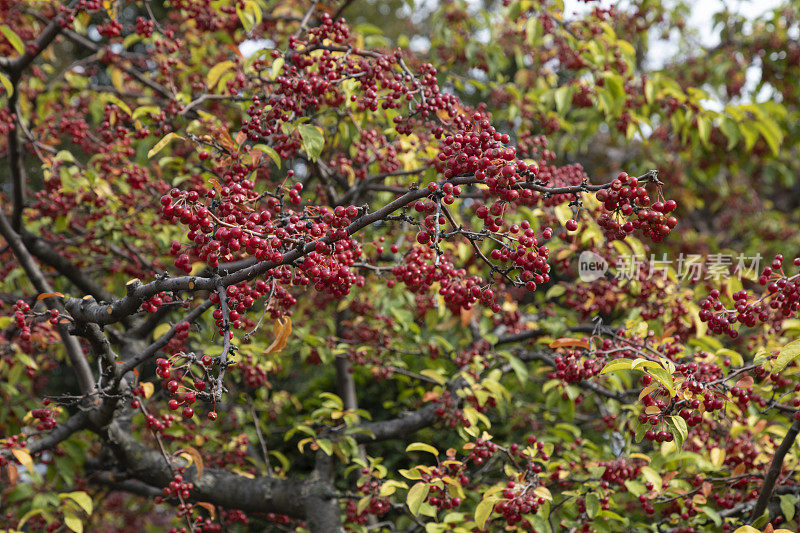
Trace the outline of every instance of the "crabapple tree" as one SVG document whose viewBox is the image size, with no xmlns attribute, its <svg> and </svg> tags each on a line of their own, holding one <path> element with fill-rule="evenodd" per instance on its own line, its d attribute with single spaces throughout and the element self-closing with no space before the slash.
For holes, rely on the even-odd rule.
<svg viewBox="0 0 800 533">
<path fill-rule="evenodd" d="M 0 528 L 5 531 L 537 531 L 775 531 L 797 529 L 800 323 L 800 240 L 797 229 L 800 74 L 797 6 L 790 2 L 749 21 L 725 9 L 715 16 L 718 44 L 701 47 L 686 24 L 687 3 L 634 0 L 613 8 L 588 0 L 580 13 L 565 12 L 560 2 L 524 0 L 478 6 L 449 0 L 438 5 L 294 0 L 0 0 L 0 397 Z M 651 44 L 670 34 L 682 44 L 677 56 L 652 67 Z"/>
</svg>

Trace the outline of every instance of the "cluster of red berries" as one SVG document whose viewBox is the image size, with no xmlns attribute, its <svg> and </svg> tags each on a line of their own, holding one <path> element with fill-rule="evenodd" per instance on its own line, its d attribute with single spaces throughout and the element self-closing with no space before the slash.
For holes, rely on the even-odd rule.
<svg viewBox="0 0 800 533">
<path fill-rule="evenodd" d="M 143 37 L 148 37 L 152 36 L 155 26 L 154 21 L 140 16 L 136 20 L 136 33 Z"/>
<path fill-rule="evenodd" d="M 783 272 L 783 255 L 777 254 L 770 265 L 764 268 L 759 278 L 759 283 L 767 288 L 766 293 L 759 298 L 750 301 L 746 290 L 742 290 L 732 293 L 733 309 L 728 309 L 720 299 L 721 294 L 718 289 L 712 289 L 708 297 L 700 302 L 701 310 L 699 314 L 701 320 L 708 323 L 709 331 L 720 334 L 724 333 L 733 338 L 738 337 L 738 331 L 733 329 L 736 322 L 752 328 L 759 322 L 765 323 L 771 320 L 780 321 L 784 318 L 795 315 L 800 307 L 800 275 L 788 276 Z M 800 258 L 793 259 L 793 266 L 800 267 Z"/>
<path fill-rule="evenodd" d="M 31 329 L 26 320 L 26 316 L 30 311 L 31 309 L 29 304 L 22 300 L 18 300 L 13 306 L 14 312 L 14 317 L 15 325 L 20 331 L 19 335 L 20 339 L 27 342 L 31 339 Z"/>
<path fill-rule="evenodd" d="M 677 203 L 673 200 L 651 202 L 646 189 L 639 184 L 638 178 L 629 176 L 626 172 L 621 172 L 611 183 L 610 187 L 597 192 L 596 197 L 601 203 L 605 212 L 599 216 L 597 220 L 609 240 L 623 239 L 637 229 L 654 241 L 659 242 L 665 238 L 677 224 L 677 219 L 673 216 L 667 216 L 677 208 Z M 638 217 L 621 223 L 618 218 L 625 219 L 634 214 Z"/>
<path fill-rule="evenodd" d="M 494 301 L 494 292 L 489 288 L 481 288 L 481 279 L 476 276 L 466 276 L 466 269 L 456 269 L 450 259 L 448 254 L 438 255 L 439 265 L 435 264 L 435 252 L 429 248 L 415 247 L 403 258 L 403 263 L 394 267 L 392 273 L 396 279 L 404 283 L 411 292 L 417 294 L 426 294 L 434 283 L 440 283 L 439 294 L 443 296 L 447 308 L 456 313 L 463 309 L 470 309 L 477 302 L 492 308 L 496 305 L 499 311 L 499 306 Z M 394 286 L 394 280 L 389 280 L 389 286 Z"/>
<path fill-rule="evenodd" d="M 369 469 L 363 469 L 361 477 L 356 486 L 357 492 L 366 496 L 370 496 L 369 503 L 359 512 L 357 503 L 353 500 L 348 500 L 345 509 L 347 522 L 363 525 L 367 524 L 370 515 L 377 516 L 381 516 L 387 513 L 391 508 L 390 501 L 386 498 L 379 496 L 380 489 L 382 484 L 381 480 L 370 475 Z"/>
<path fill-rule="evenodd" d="M 193 483 L 184 480 L 182 475 L 179 473 L 174 475 L 169 484 L 162 488 L 162 494 L 164 499 L 165 498 L 188 499 L 192 490 L 194 487 Z"/>
<path fill-rule="evenodd" d="M 55 428 L 57 424 L 53 410 L 45 408 L 40 409 L 33 409 L 31 412 L 31 416 L 38 421 L 35 428 L 40 431 L 46 431 Z"/>
<path fill-rule="evenodd" d="M 162 305 L 171 303 L 175 300 L 172 294 L 167 292 L 161 292 L 152 297 L 143 303 L 141 306 L 143 310 L 149 313 L 155 313 Z M 173 245 L 174 248 L 174 242 Z"/>
<path fill-rule="evenodd" d="M 470 452 L 467 457 L 467 460 L 472 462 L 476 465 L 480 466 L 489 458 L 493 456 L 498 451 L 498 445 L 488 440 L 479 438 L 470 449 Z"/>
<path fill-rule="evenodd" d="M 520 523 L 526 530 L 531 527 L 529 521 L 523 516 L 529 514 L 535 514 L 540 506 L 545 503 L 545 498 L 535 493 L 536 484 L 530 483 L 519 487 L 514 480 L 507 481 L 506 488 L 502 491 L 503 498 L 495 504 L 494 511 L 502 515 L 508 526 L 514 526 Z"/>
<path fill-rule="evenodd" d="M 590 358 L 582 358 L 584 352 L 576 349 L 569 349 L 560 354 L 556 355 L 554 359 L 555 365 L 555 372 L 551 372 L 551 378 L 561 380 L 566 383 L 575 383 L 589 379 L 599 373 L 602 369 L 602 364 L 599 360 Z"/>
<path fill-rule="evenodd" d="M 450 392 L 446 390 L 438 397 L 433 401 L 439 405 L 434 412 L 448 427 L 454 428 L 460 425 L 467 428 L 470 424 L 464 415 L 462 410 L 457 408 L 458 399 L 453 397 Z"/>
</svg>

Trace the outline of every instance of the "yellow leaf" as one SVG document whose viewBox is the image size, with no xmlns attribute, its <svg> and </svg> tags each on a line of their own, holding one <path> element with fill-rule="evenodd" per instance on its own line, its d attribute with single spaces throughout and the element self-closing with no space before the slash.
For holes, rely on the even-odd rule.
<svg viewBox="0 0 800 533">
<path fill-rule="evenodd" d="M 63 499 L 67 498 L 71 499 L 77 503 L 84 511 L 87 515 L 91 515 L 93 510 L 93 503 L 91 498 L 88 493 L 81 491 L 74 491 L 76 492 L 64 493 L 60 493 L 59 497 Z"/>
<path fill-rule="evenodd" d="M 761 533 L 759 530 L 753 527 L 748 525 L 744 525 L 736 529 L 733 533 Z"/>
<path fill-rule="evenodd" d="M 122 94 L 124 87 L 124 79 L 123 74 L 121 70 L 116 68 L 111 68 L 111 76 L 112 85 Z"/>
<path fill-rule="evenodd" d="M 17 52 L 22 56 L 25 52 L 24 44 L 22 40 L 10 27 L 6 25 L 0 26 L 0 31 L 6 38 Z"/>
<path fill-rule="evenodd" d="M 726 456 L 725 450 L 720 449 L 715 447 L 710 451 L 710 455 L 711 461 L 715 466 L 720 467 L 723 463 Z"/>
<path fill-rule="evenodd" d="M 7 95 L 8 96 L 9 96 L 13 95 L 14 89 L 14 87 L 10 80 L 4 75 L 0 73 L 0 84 L 5 88 Z"/>
<path fill-rule="evenodd" d="M 34 474 L 33 460 L 27 448 L 18 448 L 10 450 L 15 457 L 21 464 L 27 468 L 30 474 Z"/>
<path fill-rule="evenodd" d="M 534 493 L 543 498 L 546 500 L 552 501 L 553 500 L 551 492 L 546 487 L 540 486 L 540 487 L 535 488 Z"/>
<path fill-rule="evenodd" d="M 273 342 L 267 349 L 265 353 L 275 353 L 281 351 L 286 345 L 287 340 L 292 330 L 292 325 L 291 318 L 285 316 L 284 320 L 279 319 L 275 320 L 273 327 L 273 332 L 275 336 L 275 340 Z"/>
<path fill-rule="evenodd" d="M 423 443 L 419 442 L 415 442 L 406 447 L 406 452 L 415 451 L 422 451 L 430 453 L 434 455 L 434 456 L 438 456 L 438 450 L 434 447 L 428 444 Z"/>
<path fill-rule="evenodd" d="M 70 514 L 64 515 L 64 522 L 67 527 L 71 530 L 76 533 L 83 533 L 83 524 L 81 520 L 78 516 Z"/>
<path fill-rule="evenodd" d="M 235 65 L 232 61 L 224 61 L 217 64 L 208 71 L 207 77 L 206 84 L 209 89 L 213 89 L 216 85 L 223 73 Z"/>
<path fill-rule="evenodd" d="M 151 158 L 164 148 L 168 144 L 174 139 L 182 139 L 184 138 L 178 135 L 173 132 L 170 132 L 159 141 L 147 154 L 148 158 Z"/>
<path fill-rule="evenodd" d="M 499 498 L 488 498 L 483 500 L 476 506 L 475 513 L 475 524 L 481 529 L 483 529 L 486 522 Z"/>
<path fill-rule="evenodd" d="M 144 397 L 145 399 L 149 399 L 151 397 L 154 392 L 154 386 L 152 382 L 146 382 L 141 384 L 142 390 L 143 388 Z"/>
</svg>

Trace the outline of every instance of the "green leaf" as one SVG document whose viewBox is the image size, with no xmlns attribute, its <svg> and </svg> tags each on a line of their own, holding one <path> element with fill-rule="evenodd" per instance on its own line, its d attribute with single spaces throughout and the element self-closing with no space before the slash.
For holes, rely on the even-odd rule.
<svg viewBox="0 0 800 533">
<path fill-rule="evenodd" d="M 778 155 L 783 138 L 783 135 L 780 129 L 776 123 L 770 120 L 758 120 L 754 124 L 772 151 L 773 155 Z"/>
<path fill-rule="evenodd" d="M 38 508 L 34 508 L 25 513 L 20 519 L 17 525 L 18 529 L 22 527 L 30 518 L 36 515 L 44 513 L 44 509 Z"/>
<path fill-rule="evenodd" d="M 598 513 L 597 517 L 598 516 L 608 518 L 627 524 L 628 520 L 620 515 L 609 510 L 603 510 Z"/>
<path fill-rule="evenodd" d="M 528 370 L 526 366 L 522 361 L 515 357 L 511 355 L 508 356 L 509 363 L 512 368 L 516 374 L 519 381 L 523 384 L 527 381 L 529 375 Z"/>
<path fill-rule="evenodd" d="M 558 297 L 566 293 L 566 288 L 562 285 L 554 285 L 545 293 L 545 298 L 549 300 L 549 299 Z"/>
<path fill-rule="evenodd" d="M 599 499 L 596 494 L 592 493 L 587 494 L 585 499 L 586 511 L 587 514 L 590 519 L 596 516 L 600 509 L 600 504 Z"/>
<path fill-rule="evenodd" d="M 313 125 L 303 124 L 298 127 L 301 136 L 303 148 L 311 160 L 315 162 L 319 157 L 324 146 L 324 139 L 322 130 L 318 127 Z"/>
<path fill-rule="evenodd" d="M 769 518 L 769 510 L 765 510 L 764 513 L 752 522 L 752 526 L 758 530 L 764 526 L 768 522 Z M 751 527 L 749 526 L 743 526 L 746 527 Z M 738 529 L 735 531 L 739 531 Z M 745 530 L 748 531 L 750 530 Z"/>
<path fill-rule="evenodd" d="M 281 167 L 281 160 L 279 155 L 276 150 L 269 146 L 264 144 L 255 144 L 252 148 L 263 152 L 269 156 L 280 170 Z"/>
<path fill-rule="evenodd" d="M 562 116 L 571 100 L 571 86 L 563 86 L 555 91 L 555 100 L 557 112 Z"/>
<path fill-rule="evenodd" d="M 174 139 L 182 139 L 184 138 L 178 135 L 173 132 L 170 132 L 159 141 L 147 154 L 148 158 L 151 158 L 160 151 L 168 144 Z"/>
<path fill-rule="evenodd" d="M 675 430 L 673 434 L 675 438 L 675 443 L 679 451 L 681 449 L 688 435 L 688 427 L 686 421 L 682 417 L 677 415 L 674 415 L 670 417 L 671 424 Z"/>
<path fill-rule="evenodd" d="M 624 358 L 611 361 L 604 366 L 600 373 L 600 375 L 620 370 L 630 370 L 632 361 L 631 359 Z"/>
<path fill-rule="evenodd" d="M 728 144 L 727 149 L 729 150 L 733 148 L 738 142 L 741 137 L 739 130 L 738 124 L 733 120 L 727 117 L 722 120 L 720 124 L 720 129 L 727 138 L 728 140 Z"/>
<path fill-rule="evenodd" d="M 772 367 L 772 373 L 779 373 L 790 363 L 800 356 L 800 338 L 784 346 L 781 350 Z"/>
<path fill-rule="evenodd" d="M 717 527 L 720 527 L 722 524 L 722 518 L 714 509 L 709 506 L 703 506 L 699 508 L 710 518 L 711 518 Z"/>
<path fill-rule="evenodd" d="M 662 368 L 652 368 L 646 372 L 661 383 L 670 393 L 672 397 L 676 396 L 676 392 L 674 389 L 674 384 L 672 376 L 668 371 Z"/>
<path fill-rule="evenodd" d="M 325 439 L 320 439 L 316 441 L 316 442 L 320 449 L 324 452 L 330 457 L 333 453 L 332 441 Z"/>
<path fill-rule="evenodd" d="M 484 528 L 486 522 L 499 498 L 494 497 L 492 498 L 486 498 L 479 502 L 475 510 L 475 523 L 480 529 Z"/>
<path fill-rule="evenodd" d="M 25 52 L 24 44 L 22 40 L 10 27 L 6 25 L 0 26 L 0 31 L 6 38 L 18 53 L 22 56 Z"/>
<path fill-rule="evenodd" d="M 409 490 L 406 501 L 410 511 L 416 517 L 419 513 L 419 509 L 427 496 L 430 488 L 428 484 L 421 481 L 417 483 Z"/>
<path fill-rule="evenodd" d="M 609 109 L 614 115 L 618 115 L 625 103 L 626 97 L 621 76 L 617 75 L 608 75 L 605 79 L 605 85 L 608 89 L 613 100 L 613 109 Z"/>
<path fill-rule="evenodd" d="M 406 448 L 406 452 L 417 451 L 427 452 L 432 454 L 437 457 L 439 453 L 436 448 L 428 444 L 419 442 L 416 442 L 411 444 Z"/>
<path fill-rule="evenodd" d="M 798 497 L 794 495 L 790 494 L 779 495 L 780 501 L 780 505 L 781 511 L 787 521 L 791 521 L 795 514 Z"/>
<path fill-rule="evenodd" d="M 711 128 L 710 120 L 706 117 L 702 116 L 697 116 L 697 128 L 699 137 L 702 143 L 707 147 L 709 147 L 709 140 Z"/>
<path fill-rule="evenodd" d="M 161 113 L 161 109 L 156 106 L 145 105 L 147 106 L 141 106 L 135 109 L 131 115 L 131 119 L 135 120 L 147 114 L 153 114 L 157 115 Z"/>
</svg>

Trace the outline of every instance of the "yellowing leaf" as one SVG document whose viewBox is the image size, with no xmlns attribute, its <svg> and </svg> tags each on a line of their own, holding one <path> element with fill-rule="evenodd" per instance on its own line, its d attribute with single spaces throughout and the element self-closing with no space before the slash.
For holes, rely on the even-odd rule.
<svg viewBox="0 0 800 533">
<path fill-rule="evenodd" d="M 428 444 L 419 442 L 416 442 L 409 445 L 406 449 L 407 452 L 416 451 L 422 451 L 430 453 L 434 455 L 434 456 L 438 456 L 438 450 L 434 447 Z"/>
<path fill-rule="evenodd" d="M 78 516 L 70 514 L 66 514 L 64 517 L 64 522 L 67 527 L 71 530 L 76 533 L 83 533 L 83 524 L 81 520 Z"/>
<path fill-rule="evenodd" d="M 485 498 L 476 506 L 475 515 L 475 524 L 481 529 L 483 529 L 486 522 L 499 498 Z"/>
<path fill-rule="evenodd" d="M 0 26 L 0 31 L 6 38 L 14 48 L 20 55 L 24 55 L 25 49 L 24 44 L 22 40 L 10 27 L 6 25 Z"/>
<path fill-rule="evenodd" d="M 15 457 L 21 464 L 27 468 L 30 474 L 34 474 L 34 470 L 33 461 L 31 456 L 29 452 L 26 448 L 17 448 L 10 450 Z"/>
<path fill-rule="evenodd" d="M 715 447 L 710 451 L 710 455 L 711 461 L 715 466 L 720 467 L 723 463 L 726 455 L 725 450 L 720 449 Z"/>
<path fill-rule="evenodd" d="M 159 141 L 147 154 L 148 158 L 151 158 L 164 148 L 168 144 L 175 139 L 182 139 L 184 138 L 178 135 L 173 132 L 170 132 Z"/>
<path fill-rule="evenodd" d="M 414 516 L 418 515 L 421 506 L 428 494 L 430 488 L 428 484 L 420 481 L 413 486 L 409 491 L 406 500 L 409 509 Z"/>
<path fill-rule="evenodd" d="M 736 529 L 733 533 L 761 533 L 759 530 L 753 527 L 748 525 L 744 525 Z"/>
<path fill-rule="evenodd" d="M 0 84 L 5 88 L 7 95 L 8 96 L 9 96 L 13 95 L 14 89 L 14 88 L 11 82 L 5 75 L 1 74 L 0 75 Z"/>
<path fill-rule="evenodd" d="M 275 353 L 281 351 L 286 345 L 287 340 L 292 330 L 292 323 L 290 317 L 286 317 L 283 319 L 276 319 L 273 326 L 273 332 L 275 336 L 275 339 L 267 349 L 265 353 Z"/>
<path fill-rule="evenodd" d="M 600 373 L 600 374 L 604 374 L 615 371 L 620 370 L 630 370 L 630 366 L 632 361 L 631 359 L 624 358 L 611 361 L 604 366 Z"/>
<path fill-rule="evenodd" d="M 60 498 L 64 499 L 68 498 L 76 502 L 84 511 L 87 515 L 91 515 L 93 511 L 93 503 L 90 495 L 85 492 L 81 491 L 74 491 L 76 492 L 64 493 L 60 493 L 59 496 Z"/>
<path fill-rule="evenodd" d="M 152 395 L 154 392 L 154 386 L 152 382 L 145 382 L 141 384 L 141 386 L 143 390 L 144 396 L 145 399 L 149 399 Z"/>
<path fill-rule="evenodd" d="M 121 70 L 116 68 L 112 68 L 110 77 L 113 85 L 115 89 L 121 93 L 124 89 L 124 78 L 123 74 Z"/>
<path fill-rule="evenodd" d="M 215 65 L 209 71 L 207 75 L 206 84 L 209 89 L 213 89 L 216 85 L 222 74 L 234 66 L 234 63 L 231 61 L 224 61 Z"/>
</svg>

